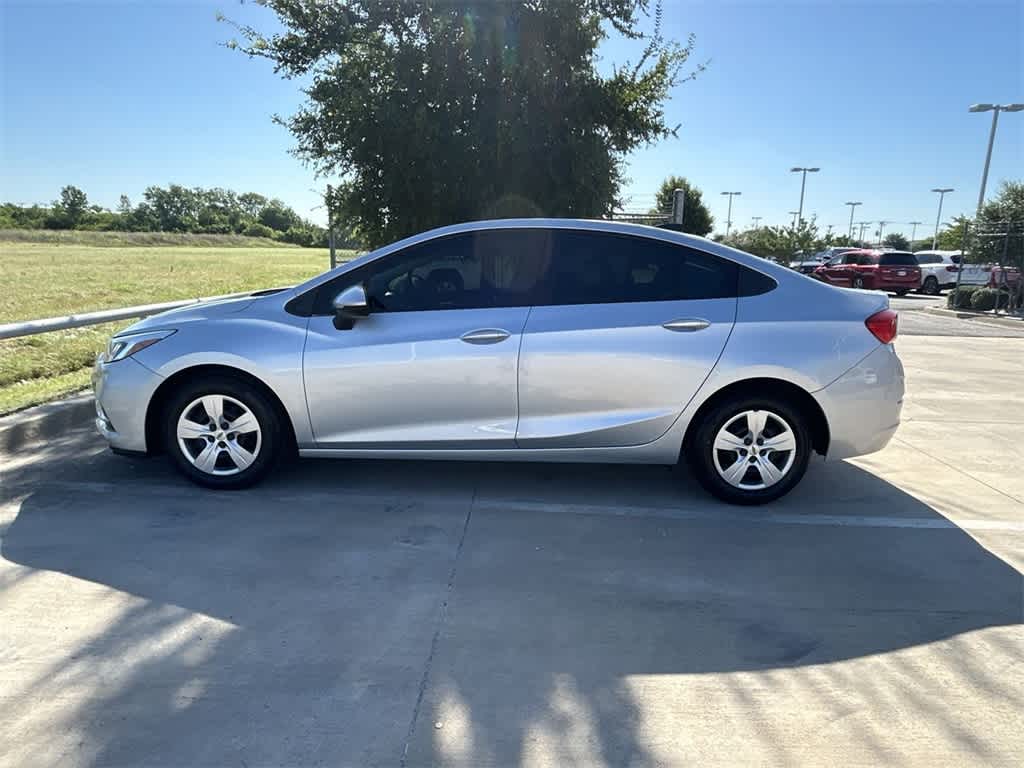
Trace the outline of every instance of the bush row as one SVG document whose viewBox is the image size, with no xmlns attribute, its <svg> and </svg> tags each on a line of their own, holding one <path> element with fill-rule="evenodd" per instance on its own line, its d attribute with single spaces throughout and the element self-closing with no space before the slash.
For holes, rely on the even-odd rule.
<svg viewBox="0 0 1024 768">
<path fill-rule="evenodd" d="M 1007 291 L 980 286 L 963 286 L 953 291 L 947 296 L 947 307 L 954 309 L 968 309 L 976 311 L 988 311 L 997 308 L 1006 308 L 1009 303 L 1009 295 Z"/>
</svg>

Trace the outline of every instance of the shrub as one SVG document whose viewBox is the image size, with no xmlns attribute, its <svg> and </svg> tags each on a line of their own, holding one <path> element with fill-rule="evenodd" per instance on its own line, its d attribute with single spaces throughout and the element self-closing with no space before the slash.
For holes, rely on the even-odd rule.
<svg viewBox="0 0 1024 768">
<path fill-rule="evenodd" d="M 275 231 L 269 227 L 255 222 L 248 225 L 244 231 L 243 234 L 250 237 L 256 237 L 273 238 Z"/>
<path fill-rule="evenodd" d="M 1006 306 L 1010 296 L 1004 291 L 998 291 L 993 288 L 983 288 L 974 292 L 974 294 L 971 298 L 971 308 L 979 312 L 986 312 L 990 309 L 995 309 L 996 302 L 1001 307 Z"/>
<path fill-rule="evenodd" d="M 947 306 L 954 309 L 958 308 L 969 309 L 972 307 L 972 295 L 979 290 L 979 286 L 961 286 L 960 288 L 950 292 L 947 297 Z"/>
</svg>

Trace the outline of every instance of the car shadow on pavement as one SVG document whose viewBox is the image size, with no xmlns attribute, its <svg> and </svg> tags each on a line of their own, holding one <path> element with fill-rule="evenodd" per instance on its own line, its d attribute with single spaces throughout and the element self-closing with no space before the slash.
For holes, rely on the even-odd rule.
<svg viewBox="0 0 1024 768">
<path fill-rule="evenodd" d="M 361 765 L 654 765 L 687 754 L 712 732 L 759 749 L 767 761 L 795 760 L 785 707 L 818 708 L 823 723 L 860 708 L 890 709 L 894 718 L 924 718 L 980 762 L 1001 757 L 996 737 L 963 729 L 943 697 L 959 679 L 1021 707 L 1021 691 L 965 656 L 940 674 L 901 651 L 963 641 L 972 631 L 1021 623 L 1021 574 L 935 510 L 874 475 L 847 463 L 813 467 L 801 488 L 771 508 L 738 509 L 712 502 L 678 473 L 656 467 L 349 462 L 298 465 L 261 489 L 220 495 L 169 484 L 158 467 L 145 470 L 168 483 L 125 482 L 118 490 L 41 483 L 24 497 L 2 540 L 6 635 L 16 643 L 0 660 L 8 686 L 0 710 L 37 766 L 68 762 L 85 765 L 314 764 Z M 859 733 L 866 757 L 883 762 L 900 758 L 899 741 L 882 718 Z M 102 456 L 92 466 L 92 480 L 118 479 Z"/>
</svg>

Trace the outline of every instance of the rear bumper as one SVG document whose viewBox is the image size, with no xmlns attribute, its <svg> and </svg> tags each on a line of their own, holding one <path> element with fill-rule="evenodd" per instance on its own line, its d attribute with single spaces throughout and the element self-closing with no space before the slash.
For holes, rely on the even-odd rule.
<svg viewBox="0 0 1024 768">
<path fill-rule="evenodd" d="M 875 452 L 886 446 L 899 426 L 905 388 L 903 367 L 892 345 L 880 346 L 833 383 L 813 394 L 825 414 L 829 426 L 830 441 L 826 459 L 832 461 Z"/>
<path fill-rule="evenodd" d="M 130 357 L 116 362 L 107 364 L 98 360 L 94 368 L 92 379 L 95 398 L 97 418 L 95 422 L 97 430 L 114 449 L 127 452 L 143 452 L 147 451 L 145 423 L 148 405 L 162 378 Z"/>
</svg>

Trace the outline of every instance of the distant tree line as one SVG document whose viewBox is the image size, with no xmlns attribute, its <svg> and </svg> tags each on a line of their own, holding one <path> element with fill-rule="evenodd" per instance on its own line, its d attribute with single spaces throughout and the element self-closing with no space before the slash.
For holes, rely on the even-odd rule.
<svg viewBox="0 0 1024 768">
<path fill-rule="evenodd" d="M 326 230 L 302 218 L 282 201 L 251 192 L 240 193 L 221 188 L 186 187 L 172 184 L 167 187 L 151 186 L 144 191 L 142 201 L 134 205 L 126 195 L 121 195 L 116 212 L 90 203 L 85 191 L 71 185 L 65 186 L 50 206 L 22 206 L 12 203 L 0 204 L 0 229 L 43 229 L 150 232 L 155 231 L 206 234 L 232 234 L 268 238 L 307 247 L 327 245 Z"/>
</svg>

